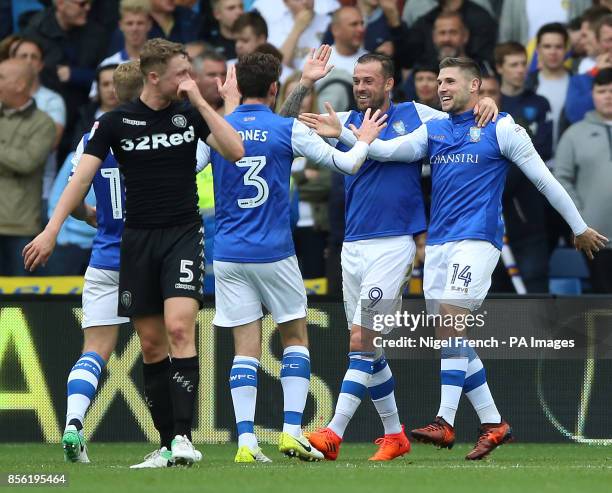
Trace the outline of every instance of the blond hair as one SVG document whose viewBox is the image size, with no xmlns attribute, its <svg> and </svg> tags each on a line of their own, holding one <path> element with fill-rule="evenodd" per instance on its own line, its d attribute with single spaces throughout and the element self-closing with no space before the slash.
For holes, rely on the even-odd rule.
<svg viewBox="0 0 612 493">
<path fill-rule="evenodd" d="M 188 57 L 184 45 L 166 40 L 162 38 L 155 38 L 147 41 L 143 47 L 140 56 L 140 70 L 146 78 L 149 72 L 155 71 L 162 75 L 165 71 L 168 63 L 174 56 L 181 55 Z"/>
<path fill-rule="evenodd" d="M 133 99 L 139 96 L 143 88 L 143 77 L 140 68 L 140 62 L 137 60 L 133 60 L 120 65 L 113 71 L 113 82 L 119 103 L 124 103 Z"/>
<path fill-rule="evenodd" d="M 151 11 L 151 4 L 150 0 L 121 0 L 119 10 L 121 19 L 126 13 L 141 13 L 149 15 Z"/>
</svg>

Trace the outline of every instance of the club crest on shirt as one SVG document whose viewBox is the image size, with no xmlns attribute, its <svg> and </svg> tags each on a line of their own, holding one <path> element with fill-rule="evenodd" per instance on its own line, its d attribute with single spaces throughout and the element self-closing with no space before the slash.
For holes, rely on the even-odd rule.
<svg viewBox="0 0 612 493">
<path fill-rule="evenodd" d="M 470 141 L 471 142 L 476 143 L 474 142 L 479 142 L 481 137 L 481 128 L 477 127 L 471 127 L 469 131 Z"/>
<path fill-rule="evenodd" d="M 123 291 L 120 298 L 123 306 L 126 309 L 130 307 L 132 303 L 132 295 L 130 291 Z"/>
<path fill-rule="evenodd" d="M 404 125 L 403 121 L 399 120 L 394 122 L 393 121 L 392 127 L 395 132 L 399 135 L 405 135 L 406 133 L 406 129 Z"/>
<path fill-rule="evenodd" d="M 172 116 L 172 123 L 176 126 L 180 128 L 185 128 L 187 125 L 187 121 L 186 117 L 180 114 L 179 114 Z"/>
</svg>

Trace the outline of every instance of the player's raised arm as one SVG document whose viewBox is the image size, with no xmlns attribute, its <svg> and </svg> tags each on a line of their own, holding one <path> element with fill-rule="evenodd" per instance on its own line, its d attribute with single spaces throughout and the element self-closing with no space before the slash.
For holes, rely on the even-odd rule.
<svg viewBox="0 0 612 493">
<path fill-rule="evenodd" d="M 316 50 L 312 49 L 306 61 L 302 70 L 302 75 L 298 84 L 287 97 L 278 113 L 280 116 L 293 117 L 297 117 L 302 102 L 306 96 L 312 89 L 317 81 L 323 78 L 333 69 L 333 65 L 328 65 L 332 50 L 331 46 L 323 44 Z"/>
<path fill-rule="evenodd" d="M 196 83 L 193 79 L 190 78 L 185 80 L 179 85 L 178 90 L 179 95 L 186 95 L 189 99 L 192 105 L 199 111 L 209 128 L 211 133 L 205 141 L 216 150 L 226 159 L 230 161 L 238 161 L 244 156 L 244 147 L 241 139 L 239 135 L 224 118 L 219 115 L 204 99 L 200 93 Z"/>
<path fill-rule="evenodd" d="M 336 171 L 347 174 L 356 174 L 368 155 L 368 146 L 379 134 L 386 125 L 385 121 L 387 114 L 381 115 L 380 111 L 372 112 L 369 108 L 364 115 L 363 121 L 359 129 L 359 139 L 349 151 L 345 152 L 340 151 L 329 145 L 314 132 L 298 121 L 295 121 L 292 134 L 292 144 L 295 155 L 305 157 L 313 163 L 328 167 Z"/>
<path fill-rule="evenodd" d="M 233 112 L 240 104 L 241 99 L 241 95 L 237 86 L 237 81 L 236 76 L 235 65 L 229 65 L 227 69 L 226 78 L 223 84 L 217 76 L 216 80 L 218 91 L 224 102 L 224 111 L 226 116 Z"/>
<path fill-rule="evenodd" d="M 516 124 L 510 116 L 506 116 L 498 122 L 496 129 L 500 150 L 505 157 L 514 162 L 559 213 L 570 227 L 575 236 L 575 245 L 577 249 L 583 250 L 590 259 L 607 243 L 608 239 L 593 229 L 588 227 L 568 193 L 554 177 L 535 149 L 531 140 L 524 128 Z"/>
<path fill-rule="evenodd" d="M 61 196 L 52 216 L 44 230 L 31 242 L 25 246 L 23 251 L 25 270 L 33 271 L 40 265 L 45 265 L 53 250 L 61 227 L 71 212 L 81 204 L 89 189 L 94 176 L 102 162 L 99 158 L 85 153 L 80 161 L 76 171 Z"/>
</svg>

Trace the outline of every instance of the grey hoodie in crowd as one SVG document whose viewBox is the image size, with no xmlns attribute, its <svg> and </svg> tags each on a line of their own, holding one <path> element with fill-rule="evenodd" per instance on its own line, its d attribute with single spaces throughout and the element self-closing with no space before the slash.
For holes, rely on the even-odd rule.
<svg viewBox="0 0 612 493">
<path fill-rule="evenodd" d="M 607 124 L 596 111 L 591 111 L 586 114 L 585 119 L 569 127 L 563 135 L 556 149 L 554 174 L 570 195 L 576 204 L 583 218 L 587 224 L 608 238 L 612 238 L 612 125 Z M 606 248 L 612 248 L 610 242 Z"/>
</svg>

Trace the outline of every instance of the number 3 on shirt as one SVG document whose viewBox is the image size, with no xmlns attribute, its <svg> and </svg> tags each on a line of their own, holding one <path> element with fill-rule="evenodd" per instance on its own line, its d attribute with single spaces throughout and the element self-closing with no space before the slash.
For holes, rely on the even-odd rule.
<svg viewBox="0 0 612 493">
<path fill-rule="evenodd" d="M 235 163 L 237 166 L 249 168 L 246 172 L 243 178 L 244 184 L 248 186 L 256 187 L 257 193 L 253 198 L 238 199 L 237 203 L 240 208 L 249 209 L 259 207 L 268 199 L 269 193 L 269 187 L 265 180 L 261 177 L 258 174 L 266 164 L 266 156 L 254 156 L 250 157 L 246 157 Z"/>
</svg>

